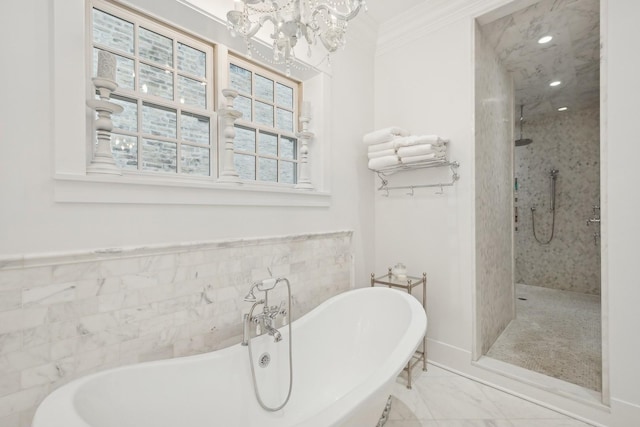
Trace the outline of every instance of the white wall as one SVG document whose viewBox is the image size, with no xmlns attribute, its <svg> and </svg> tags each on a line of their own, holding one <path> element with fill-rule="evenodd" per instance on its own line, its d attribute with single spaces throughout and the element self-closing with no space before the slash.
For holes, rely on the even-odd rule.
<svg viewBox="0 0 640 427">
<path fill-rule="evenodd" d="M 376 229 L 376 267 L 379 272 L 400 259 L 413 271 L 426 270 L 429 276 L 428 293 L 428 353 L 432 361 L 533 400 L 603 425 L 624 427 L 636 424 L 640 416 L 640 370 L 636 367 L 640 347 L 635 330 L 640 322 L 637 306 L 640 296 L 636 267 L 640 230 L 635 217 L 640 208 L 640 200 L 633 176 L 640 153 L 635 123 L 638 112 L 640 62 L 630 41 L 640 39 L 640 31 L 635 22 L 640 15 L 640 3 L 610 1 L 608 20 L 602 23 L 608 48 L 608 70 L 603 67 L 603 78 L 608 87 L 608 100 L 605 94 L 608 126 L 603 132 L 603 160 L 607 174 L 603 174 L 603 186 L 609 193 L 608 200 L 603 199 L 603 251 L 604 282 L 608 282 L 609 294 L 603 295 L 603 304 L 610 313 L 604 324 L 604 334 L 610 338 L 610 353 L 603 356 L 610 357 L 610 383 L 611 413 L 602 406 L 583 403 L 482 368 L 472 361 L 472 348 L 474 276 L 474 160 L 473 18 L 509 2 L 505 0 L 460 0 L 454 2 L 436 1 L 417 7 L 404 16 L 381 27 L 375 72 L 375 125 L 380 127 L 396 124 L 415 132 L 436 133 L 451 138 L 451 158 L 461 162 L 459 183 L 440 197 L 425 189 L 419 197 L 400 195 L 386 199 L 377 195 L 375 201 Z M 429 172 L 415 172 L 395 179 L 424 183 Z"/>
<path fill-rule="evenodd" d="M 640 352 L 637 327 L 640 323 L 640 311 L 636 308 L 640 297 L 640 290 L 637 265 L 638 261 L 638 243 L 640 239 L 640 227 L 637 221 L 637 214 L 640 210 L 640 193 L 632 188 L 639 181 L 635 173 L 640 153 L 638 138 L 637 121 L 639 110 L 636 102 L 640 97 L 640 59 L 631 40 L 640 40 L 640 27 L 636 24 L 640 14 L 640 2 L 608 0 L 609 18 L 607 24 L 608 56 L 605 63 L 607 88 L 606 111 L 607 123 L 602 131 L 605 142 L 601 152 L 601 158 L 607 165 L 608 174 L 603 177 L 609 199 L 604 201 L 605 210 L 603 233 L 606 239 L 603 261 L 609 293 L 603 300 L 609 307 L 609 324 L 608 329 L 610 346 L 611 386 L 612 406 L 618 421 L 618 412 L 625 409 L 625 402 L 635 405 L 636 423 L 640 416 L 640 370 L 637 363 Z"/>
<path fill-rule="evenodd" d="M 347 49 L 336 55 L 333 62 L 335 76 L 331 78 L 330 94 L 334 101 L 331 110 L 331 135 L 313 143 L 328 145 L 326 162 L 333 189 L 330 206 L 326 208 L 288 207 L 260 207 L 58 203 L 54 202 L 53 157 L 54 114 L 51 97 L 53 76 L 51 65 L 54 56 L 51 17 L 55 1 L 28 0 L 4 4 L 0 19 L 3 48 L 0 89 L 3 101 L 0 110 L 0 138 L 5 151 L 0 160 L 0 257 L 11 257 L 38 253 L 219 239 L 230 237 L 254 237 L 349 229 L 354 230 L 356 278 L 366 278 L 370 269 L 372 254 L 372 216 L 370 210 L 363 208 L 372 204 L 371 189 L 373 178 L 356 157 L 355 146 L 362 134 L 372 128 L 373 106 L 373 39 L 363 40 L 351 39 Z M 152 5 L 160 16 L 172 1 L 150 2 L 139 0 L 130 3 Z M 84 0 L 70 0 L 80 7 L 84 8 Z M 348 89 L 349 97 L 340 97 Z"/>
</svg>

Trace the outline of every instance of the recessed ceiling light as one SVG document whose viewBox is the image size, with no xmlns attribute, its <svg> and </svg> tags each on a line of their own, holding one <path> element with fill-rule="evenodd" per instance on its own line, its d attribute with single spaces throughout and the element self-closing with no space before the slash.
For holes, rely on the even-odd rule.
<svg viewBox="0 0 640 427">
<path fill-rule="evenodd" d="M 539 44 L 544 44 L 549 42 L 554 38 L 551 36 L 545 36 L 541 38 L 538 41 Z"/>
<path fill-rule="evenodd" d="M 557 86 L 561 84 L 561 81 L 554 81 L 549 84 L 549 85 L 553 87 Z"/>
<path fill-rule="evenodd" d="M 558 108 L 558 111 L 564 111 L 568 110 L 568 107 L 562 107 Z"/>
</svg>

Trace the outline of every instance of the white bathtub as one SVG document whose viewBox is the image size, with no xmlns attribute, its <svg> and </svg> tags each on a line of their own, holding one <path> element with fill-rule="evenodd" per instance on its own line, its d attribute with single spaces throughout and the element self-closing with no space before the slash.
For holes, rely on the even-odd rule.
<svg viewBox="0 0 640 427">
<path fill-rule="evenodd" d="M 420 343 L 427 326 L 426 314 L 416 299 L 405 293 L 388 288 L 376 287 L 352 290 L 333 297 L 293 323 L 293 388 L 290 400 L 284 408 L 276 412 L 268 412 L 260 408 L 254 394 L 249 366 L 247 347 L 237 345 L 206 354 L 116 368 L 81 378 L 54 391 L 40 404 L 33 421 L 32 427 L 178 427 L 249 426 L 264 427 L 311 426 L 324 427 L 335 426 L 374 427 L 379 419 L 396 378 Z M 283 402 L 288 387 L 287 328 L 281 328 L 284 339 L 276 344 L 270 336 L 257 337 L 252 343 L 255 359 L 268 350 L 273 360 L 267 368 L 257 368 L 257 380 L 266 401 Z"/>
</svg>

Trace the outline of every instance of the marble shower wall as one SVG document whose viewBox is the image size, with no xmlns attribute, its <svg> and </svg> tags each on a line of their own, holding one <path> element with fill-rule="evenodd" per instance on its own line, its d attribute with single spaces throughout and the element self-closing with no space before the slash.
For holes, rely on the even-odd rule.
<svg viewBox="0 0 640 427">
<path fill-rule="evenodd" d="M 530 145 L 516 148 L 516 175 L 519 185 L 517 206 L 519 214 L 518 229 L 516 233 L 516 282 L 591 294 L 600 294 L 600 239 L 595 243 L 593 234 L 600 231 L 599 224 L 586 225 L 586 220 L 594 215 L 592 205 L 600 205 L 600 174 L 599 105 L 575 111 L 558 112 L 525 124 L 525 138 L 534 139 Z M 552 214 L 550 210 L 550 183 L 549 172 L 552 168 L 559 169 L 556 188 L 556 218 L 554 239 L 547 245 L 540 245 L 533 237 L 530 207 L 536 206 L 535 219 L 536 235 L 545 242 L 551 234 Z"/>
<path fill-rule="evenodd" d="M 272 238 L 232 240 L 206 243 L 189 243 L 169 246 L 42 256 L 0 260 L 0 425 L 4 427 L 29 426 L 36 407 L 49 392 L 73 379 L 94 372 L 126 364 L 203 353 L 240 342 L 242 332 L 241 317 L 250 307 L 242 300 L 252 281 L 269 277 L 269 269 L 274 277 L 285 276 L 290 279 L 293 293 L 293 319 L 297 318 L 330 297 L 351 288 L 353 269 L 352 232 L 337 232 Z"/>
<path fill-rule="evenodd" d="M 511 228 L 505 225 L 511 222 L 512 206 L 512 175 L 513 143 L 512 117 L 513 107 L 513 80 L 477 26 L 476 28 L 476 77 L 475 81 L 476 99 L 476 144 L 475 148 L 476 216 L 476 353 L 485 354 L 515 315 L 513 273 L 513 237 Z"/>
</svg>

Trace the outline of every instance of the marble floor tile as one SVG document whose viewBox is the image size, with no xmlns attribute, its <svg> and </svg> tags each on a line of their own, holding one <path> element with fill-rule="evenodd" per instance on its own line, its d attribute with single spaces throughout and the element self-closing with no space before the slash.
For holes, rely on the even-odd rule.
<svg viewBox="0 0 640 427">
<path fill-rule="evenodd" d="M 426 373 L 420 370 L 412 375 L 414 387 L 410 390 L 406 388 L 406 377 L 398 377 L 392 393 L 392 406 L 385 427 L 588 427 L 589 425 L 533 403 L 461 376 L 430 364 Z"/>
<path fill-rule="evenodd" d="M 480 384 L 459 376 L 452 377 L 448 376 L 435 376 L 429 377 L 425 376 L 419 378 L 415 383 L 415 387 L 425 402 L 434 419 L 500 419 L 505 418 L 497 407 L 483 392 Z"/>
<path fill-rule="evenodd" d="M 476 420 L 470 419 L 468 420 L 438 420 L 437 427 L 514 427 L 508 420 Z"/>
<path fill-rule="evenodd" d="M 486 397 L 493 402 L 506 419 L 555 419 L 564 420 L 569 419 L 567 416 L 530 402 L 523 399 L 482 384 L 479 385 Z"/>
<path fill-rule="evenodd" d="M 567 418 L 562 420 L 552 419 L 541 419 L 535 420 L 527 419 L 514 419 L 510 420 L 513 426 L 514 427 L 590 427 L 590 425 L 575 419 Z"/>
</svg>

